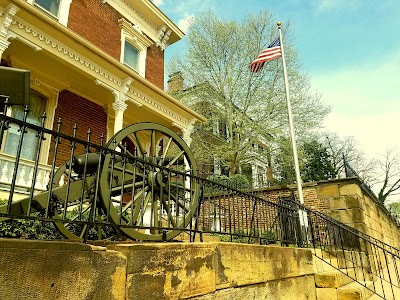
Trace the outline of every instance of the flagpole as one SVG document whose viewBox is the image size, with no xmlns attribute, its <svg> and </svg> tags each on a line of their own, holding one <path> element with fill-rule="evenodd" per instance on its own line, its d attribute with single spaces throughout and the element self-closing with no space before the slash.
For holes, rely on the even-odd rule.
<svg viewBox="0 0 400 300">
<path fill-rule="evenodd" d="M 277 24 L 279 32 L 280 43 L 281 47 L 281 53 L 283 66 L 286 95 L 287 108 L 288 112 L 288 118 L 289 122 L 290 134 L 292 145 L 293 156 L 295 168 L 297 187 L 299 200 L 301 204 L 304 204 L 304 201 L 302 189 L 302 181 L 300 175 L 299 165 L 297 151 L 294 127 L 293 125 L 291 105 L 289 95 L 289 89 L 287 72 L 285 60 L 283 42 L 281 28 L 281 24 L 280 20 Z"/>
</svg>

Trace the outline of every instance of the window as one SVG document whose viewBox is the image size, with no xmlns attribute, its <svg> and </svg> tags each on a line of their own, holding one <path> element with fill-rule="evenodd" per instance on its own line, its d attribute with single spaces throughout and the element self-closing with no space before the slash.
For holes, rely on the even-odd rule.
<svg viewBox="0 0 400 300">
<path fill-rule="evenodd" d="M 65 26 L 67 26 L 68 22 L 69 11 L 72 0 L 27 0 L 28 3 L 35 6 L 39 8 L 45 12 L 49 15 L 55 18 L 59 21 L 59 23 Z"/>
<path fill-rule="evenodd" d="M 139 70 L 139 50 L 130 43 L 127 41 L 125 41 L 124 50 L 124 63 L 136 70 Z"/>
<path fill-rule="evenodd" d="M 58 17 L 58 15 L 60 4 L 60 0 L 35 0 L 35 4 L 36 4 L 42 8 L 47 11 L 51 14 Z"/>
<path fill-rule="evenodd" d="M 31 92 L 29 108 L 30 110 L 27 116 L 27 122 L 36 125 L 41 125 L 41 117 L 45 111 L 46 105 L 46 98 L 40 94 L 35 92 Z M 28 129 L 24 136 L 24 137 L 21 149 L 21 158 L 31 160 L 35 160 L 35 157 L 37 150 L 38 141 L 37 132 L 31 129 Z M 16 155 L 16 150 L 18 147 L 19 138 L 20 134 L 19 126 L 15 124 L 11 123 L 9 128 L 7 132 L 6 139 L 4 145 L 4 153 L 12 155 Z M 22 120 L 24 115 L 24 106 L 12 106 L 11 116 L 17 119 Z"/>
<path fill-rule="evenodd" d="M 143 77 L 145 77 L 145 68 L 147 52 L 147 48 L 152 44 L 152 41 L 145 36 L 137 25 L 135 26 L 131 24 L 131 23 L 124 19 L 120 19 L 119 22 L 121 29 L 121 56 L 120 61 L 126 65 L 133 69 Z"/>
</svg>

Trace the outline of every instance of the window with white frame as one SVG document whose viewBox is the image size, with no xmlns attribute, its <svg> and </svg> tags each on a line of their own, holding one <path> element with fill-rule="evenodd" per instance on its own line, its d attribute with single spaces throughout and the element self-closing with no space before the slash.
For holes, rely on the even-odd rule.
<svg viewBox="0 0 400 300">
<path fill-rule="evenodd" d="M 27 122 L 35 125 L 41 125 L 42 116 L 45 111 L 47 98 L 40 94 L 34 91 L 31 91 L 29 107 L 29 112 L 27 116 Z M 30 160 L 34 160 L 36 154 L 38 142 L 38 137 L 36 131 L 31 129 L 27 129 L 26 134 L 25 132 L 21 150 L 21 158 Z M 11 123 L 9 128 L 5 137 L 3 152 L 7 154 L 14 155 L 18 147 L 18 143 L 20 138 L 20 132 L 18 124 Z M 11 117 L 19 120 L 23 120 L 24 114 L 24 106 L 15 106 L 10 109 Z"/>
<path fill-rule="evenodd" d="M 128 41 L 126 40 L 125 39 L 124 48 L 124 63 L 128 65 L 130 67 L 136 70 L 139 70 L 139 55 L 140 53 L 138 49 Z"/>
<path fill-rule="evenodd" d="M 135 26 L 126 20 L 122 18 L 119 22 L 121 29 L 121 56 L 120 61 L 134 70 L 143 77 L 145 77 L 145 67 L 146 63 L 147 49 L 153 42 L 145 36 L 137 25 Z"/>
<path fill-rule="evenodd" d="M 58 14 L 60 6 L 60 0 L 35 0 L 35 4 L 47 11 L 51 14 L 55 16 L 58 16 Z"/>
<path fill-rule="evenodd" d="M 62 25 L 67 26 L 68 22 L 69 11 L 72 0 L 27 0 L 27 2 L 43 11 L 49 15 L 57 19 Z"/>
</svg>

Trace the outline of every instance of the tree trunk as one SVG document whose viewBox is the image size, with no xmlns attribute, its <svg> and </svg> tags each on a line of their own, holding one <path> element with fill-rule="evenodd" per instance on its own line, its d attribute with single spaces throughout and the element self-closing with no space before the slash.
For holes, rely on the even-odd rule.
<svg viewBox="0 0 400 300">
<path fill-rule="evenodd" d="M 231 157 L 230 161 L 229 162 L 229 177 L 234 175 L 236 174 L 237 164 L 237 153 L 234 153 Z"/>
</svg>

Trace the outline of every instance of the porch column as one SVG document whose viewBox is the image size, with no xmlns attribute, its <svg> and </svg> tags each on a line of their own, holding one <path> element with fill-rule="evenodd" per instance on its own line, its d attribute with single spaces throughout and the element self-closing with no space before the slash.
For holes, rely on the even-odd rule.
<svg viewBox="0 0 400 300">
<path fill-rule="evenodd" d="M 114 134 L 122 129 L 123 129 L 123 123 L 124 117 L 123 119 L 124 112 L 127 108 L 128 105 L 124 102 L 128 98 L 127 94 L 129 90 L 129 87 L 133 81 L 133 79 L 128 77 L 122 81 L 121 89 L 119 91 L 113 90 L 114 98 L 115 96 L 115 101 L 112 105 L 115 112 L 114 133 Z"/>
<path fill-rule="evenodd" d="M 191 134 L 193 133 L 195 120 L 191 120 L 186 128 L 181 128 L 182 134 L 182 138 L 186 143 L 190 148 L 190 146 L 192 141 Z"/>
<path fill-rule="evenodd" d="M 112 104 L 112 106 L 115 112 L 114 130 L 114 134 L 119 131 L 123 128 L 123 118 L 124 112 L 128 106 L 124 101 L 118 100 Z"/>
<path fill-rule="evenodd" d="M 4 40 L 0 38 L 0 60 L 2 57 L 3 52 L 7 49 L 10 43 L 11 42 L 9 42 L 6 40 Z"/>
</svg>

